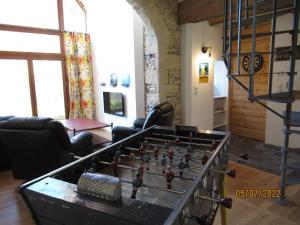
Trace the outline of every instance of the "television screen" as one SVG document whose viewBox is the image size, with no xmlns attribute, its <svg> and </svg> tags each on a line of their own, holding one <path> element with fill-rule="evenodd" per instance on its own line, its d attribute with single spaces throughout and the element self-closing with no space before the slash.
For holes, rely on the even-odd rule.
<svg viewBox="0 0 300 225">
<path fill-rule="evenodd" d="M 103 92 L 104 110 L 105 113 L 121 116 L 124 116 L 124 102 L 122 93 L 108 92 Z"/>
</svg>

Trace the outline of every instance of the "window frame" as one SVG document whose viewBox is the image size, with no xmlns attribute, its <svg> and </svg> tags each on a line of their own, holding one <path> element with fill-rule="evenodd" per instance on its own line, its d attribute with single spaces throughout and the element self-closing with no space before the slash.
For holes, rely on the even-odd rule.
<svg viewBox="0 0 300 225">
<path fill-rule="evenodd" d="M 0 24 L 0 30 L 15 32 L 30 33 L 40 34 L 53 35 L 59 36 L 60 42 L 60 53 L 53 53 L 31 52 L 5 51 L 0 51 L 0 59 L 20 59 L 27 60 L 28 71 L 30 92 L 32 113 L 33 116 L 38 116 L 37 103 L 35 83 L 34 75 L 33 60 L 50 60 L 61 61 L 62 67 L 62 75 L 64 98 L 65 116 L 69 119 L 69 107 L 70 103 L 69 96 L 69 87 L 66 66 L 64 42 L 64 25 L 63 0 L 57 0 L 58 21 L 59 29 L 52 29 L 32 27 L 14 25 L 4 24 Z"/>
</svg>

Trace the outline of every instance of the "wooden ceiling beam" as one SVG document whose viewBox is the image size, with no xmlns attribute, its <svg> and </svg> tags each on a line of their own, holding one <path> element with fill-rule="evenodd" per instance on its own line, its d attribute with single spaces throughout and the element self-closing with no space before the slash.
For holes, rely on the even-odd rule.
<svg viewBox="0 0 300 225">
<path fill-rule="evenodd" d="M 178 20 L 179 24 L 190 23 L 194 23 L 202 21 L 208 20 L 211 25 L 221 23 L 223 22 L 223 14 L 224 0 L 187 0 L 178 3 Z M 264 13 L 272 11 L 272 4 L 273 0 L 264 0 L 258 4 L 258 9 L 257 13 Z M 291 7 L 293 4 L 293 0 L 278 0 L 278 8 L 282 8 Z M 233 12 L 235 16 L 236 10 L 236 4 L 237 4 L 236 0 L 233 0 Z M 252 8 L 252 0 L 249 0 L 249 7 Z"/>
<path fill-rule="evenodd" d="M 210 19 L 223 15 L 223 0 L 186 0 L 178 3 L 178 14 L 179 24 L 189 23 L 193 23 Z"/>
</svg>

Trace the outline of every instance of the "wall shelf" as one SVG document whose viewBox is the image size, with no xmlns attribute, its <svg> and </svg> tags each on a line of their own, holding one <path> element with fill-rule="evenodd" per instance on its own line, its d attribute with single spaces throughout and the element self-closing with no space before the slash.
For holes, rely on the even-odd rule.
<svg viewBox="0 0 300 225">
<path fill-rule="evenodd" d="M 213 129 L 216 130 L 220 130 L 224 131 L 227 130 L 227 110 L 226 112 L 227 97 L 221 96 L 217 96 L 219 97 L 214 97 L 214 114 Z"/>
</svg>

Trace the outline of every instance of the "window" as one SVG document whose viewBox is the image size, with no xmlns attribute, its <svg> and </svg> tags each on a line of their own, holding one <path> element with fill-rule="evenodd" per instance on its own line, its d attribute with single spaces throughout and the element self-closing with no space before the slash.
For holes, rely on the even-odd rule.
<svg viewBox="0 0 300 225">
<path fill-rule="evenodd" d="M 5 1 L 1 1 L 0 14 L 0 23 L 5 24 L 25 26 L 44 28 L 58 29 L 58 19 L 57 4 L 57 0 L 7 0 Z"/>
<path fill-rule="evenodd" d="M 10 60 L 0 59 L 0 115 L 30 116 L 32 115 L 31 103 L 30 92 L 29 79 L 27 65 L 27 60 Z"/>
<path fill-rule="evenodd" d="M 76 1 L 77 0 L 65 0 L 63 1 L 64 13 L 64 20 L 65 30 L 69 31 L 82 32 L 86 32 L 85 27 L 85 14 L 80 7 Z"/>
<path fill-rule="evenodd" d="M 36 34 L 19 32 L 1 31 L 0 32 L 0 50 L 3 51 L 11 51 L 28 52 L 32 52 L 55 53 L 60 53 L 60 40 L 59 36 L 53 35 Z"/>
<path fill-rule="evenodd" d="M 62 75 L 61 61 L 47 61 L 43 60 L 43 61 L 34 60 L 33 63 L 35 81 L 35 85 L 37 102 L 37 107 L 38 115 L 44 117 L 50 117 L 58 119 L 62 119 L 65 118 L 64 97 Z"/>
<path fill-rule="evenodd" d="M 33 115 L 57 118 L 65 118 L 65 109 L 69 109 L 67 96 L 68 90 L 68 85 L 63 78 L 65 70 L 62 67 L 63 52 L 61 52 L 61 45 L 64 41 L 60 24 L 66 24 L 66 30 L 77 31 L 85 31 L 85 14 L 81 9 L 76 1 L 72 0 L 10 0 L 6 1 L 1 1 L 0 14 L 0 115 L 5 115 L 10 114 L 18 116 L 29 116 Z M 66 7 L 65 17 L 68 19 L 65 23 L 62 17 L 58 17 L 59 13 L 63 13 L 63 7 Z"/>
</svg>

